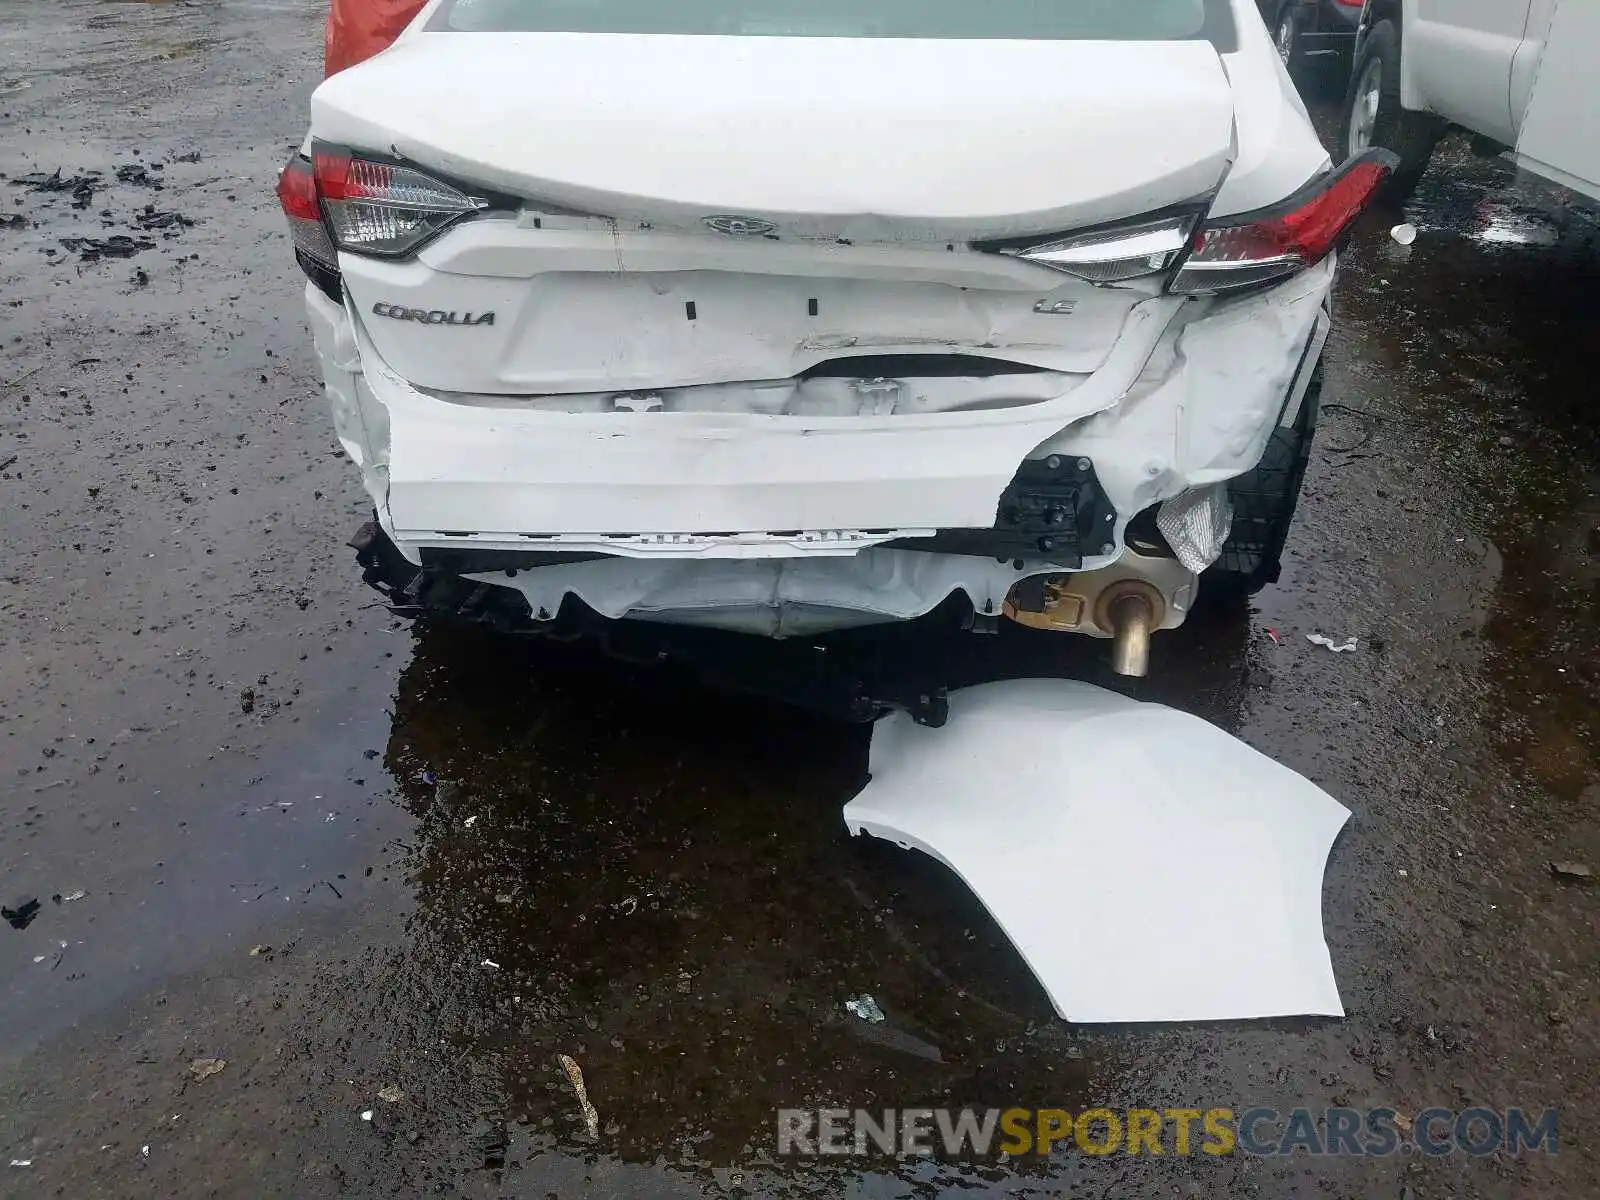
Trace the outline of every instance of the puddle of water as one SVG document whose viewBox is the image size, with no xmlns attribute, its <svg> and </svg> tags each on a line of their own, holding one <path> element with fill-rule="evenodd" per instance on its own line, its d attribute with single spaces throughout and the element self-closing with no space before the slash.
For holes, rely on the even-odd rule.
<svg viewBox="0 0 1600 1200">
<path fill-rule="evenodd" d="M 769 1142 L 774 1109 L 824 1095 L 869 1108 L 924 1103 L 1064 1105 L 1084 1101 L 1084 1074 L 1066 1051 L 1077 1033 L 1054 1020 L 1046 998 L 981 905 L 930 858 L 846 837 L 839 809 L 861 784 L 867 731 L 732 697 L 683 689 L 669 676 L 455 630 L 424 629 L 399 684 L 385 763 L 417 824 L 409 878 L 416 896 L 411 949 L 390 963 L 384 991 L 398 1005 L 424 1003 L 439 977 L 477 999 L 466 1021 L 442 1033 L 496 1067 L 509 1118 L 567 1123 L 572 1097 L 548 1067 L 557 1052 L 581 1056 L 588 1087 L 620 1124 L 607 1141 L 624 1160 L 650 1163 L 667 1147 L 693 1142 L 695 1159 L 724 1165 Z M 873 1026 L 846 1012 L 844 1001 L 862 992 L 872 994 L 889 1019 Z M 508 705 L 508 679 L 528 692 Z"/>
<path fill-rule="evenodd" d="M 1481 223 L 1472 235 L 1479 241 L 1493 245 L 1554 246 L 1560 241 L 1559 229 L 1540 214 L 1519 211 L 1507 204 L 1498 204 L 1487 201 L 1479 207 L 1479 219 Z"/>
</svg>

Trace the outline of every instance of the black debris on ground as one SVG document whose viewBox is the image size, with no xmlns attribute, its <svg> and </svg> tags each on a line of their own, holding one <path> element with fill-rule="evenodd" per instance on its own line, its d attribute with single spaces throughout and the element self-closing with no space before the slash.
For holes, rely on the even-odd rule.
<svg viewBox="0 0 1600 1200">
<path fill-rule="evenodd" d="M 80 209 L 86 209 L 92 201 L 96 189 L 104 186 L 98 171 L 90 171 L 80 175 L 64 176 L 61 168 L 57 168 L 53 173 L 47 174 L 41 172 L 17 177 L 13 182 L 37 192 L 70 193 L 72 198 L 72 207 Z"/>
<path fill-rule="evenodd" d="M 0 915 L 13 929 L 20 930 L 26 929 L 40 911 L 41 905 L 37 898 L 29 898 L 17 902 L 16 908 L 0 907 Z"/>
<path fill-rule="evenodd" d="M 175 231 L 194 226 L 193 220 L 179 213 L 158 211 L 152 206 L 146 206 L 144 210 L 133 219 L 139 228 L 146 230 L 154 230 L 159 229 Z"/>
<path fill-rule="evenodd" d="M 57 239 L 66 250 L 79 254 L 82 262 L 93 262 L 105 258 L 128 258 L 141 251 L 153 249 L 156 243 L 144 238 L 137 238 L 126 235 L 114 235 L 106 239 L 84 238 L 77 237 Z"/>
<path fill-rule="evenodd" d="M 140 163 L 119 165 L 116 169 L 115 173 L 117 181 L 142 186 L 146 186 L 160 190 L 163 186 L 162 182 L 151 175 L 151 169 Z"/>
</svg>

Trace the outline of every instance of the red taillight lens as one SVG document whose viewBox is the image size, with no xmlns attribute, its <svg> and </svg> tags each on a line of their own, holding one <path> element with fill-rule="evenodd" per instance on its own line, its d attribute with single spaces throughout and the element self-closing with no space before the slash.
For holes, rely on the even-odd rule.
<svg viewBox="0 0 1600 1200">
<path fill-rule="evenodd" d="M 313 155 L 316 185 L 336 244 L 343 250 L 384 257 L 400 257 L 411 253 L 454 222 L 488 206 L 486 201 L 470 197 L 453 186 L 407 166 L 370 161 L 333 148 L 317 146 Z"/>
<path fill-rule="evenodd" d="M 336 251 L 323 218 L 311 162 L 297 155 L 285 166 L 278 181 L 277 194 L 286 218 L 299 261 L 309 277 L 331 296 L 338 299 L 339 279 Z"/>
<path fill-rule="evenodd" d="M 1175 292 L 1208 293 L 1249 287 L 1291 275 L 1324 259 L 1371 199 L 1378 187 L 1399 162 L 1389 151 L 1370 150 L 1346 163 L 1341 169 L 1319 179 L 1274 209 L 1207 222 L 1195 234 L 1190 252 L 1170 287 Z"/>
<path fill-rule="evenodd" d="M 277 188 L 277 194 L 285 215 L 292 219 L 320 221 L 321 217 L 318 202 L 315 178 L 308 162 L 298 157 L 285 166 L 280 176 Z"/>
</svg>

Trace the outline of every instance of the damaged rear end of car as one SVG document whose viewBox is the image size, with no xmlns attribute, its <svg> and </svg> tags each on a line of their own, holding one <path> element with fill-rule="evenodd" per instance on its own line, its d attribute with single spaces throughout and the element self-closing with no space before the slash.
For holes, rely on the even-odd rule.
<svg viewBox="0 0 1600 1200">
<path fill-rule="evenodd" d="M 414 610 L 469 611 L 517 627 L 555 631 L 572 620 L 641 621 L 795 638 L 947 612 L 1113 639 L 1116 670 L 1144 674 L 1150 633 L 1181 625 L 1206 571 L 1249 586 L 1273 578 L 1313 427 L 1336 244 L 1391 165 L 1380 151 L 1331 169 L 1259 24 L 1228 0 L 1176 0 L 1160 5 L 903 14 L 895 4 L 701 3 L 669 14 L 618 0 L 584 10 L 542 3 L 430 6 L 394 48 L 325 82 L 313 97 L 311 134 L 280 180 L 339 441 L 361 470 L 377 516 L 360 547 L 369 578 Z"/>
</svg>

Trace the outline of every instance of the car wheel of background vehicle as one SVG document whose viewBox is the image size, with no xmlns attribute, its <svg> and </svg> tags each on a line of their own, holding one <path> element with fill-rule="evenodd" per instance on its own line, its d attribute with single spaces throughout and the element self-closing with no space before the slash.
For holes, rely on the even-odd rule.
<svg viewBox="0 0 1600 1200">
<path fill-rule="evenodd" d="M 1425 171 L 1444 128 L 1442 121 L 1428 114 L 1406 111 L 1400 102 L 1400 38 L 1394 22 L 1386 20 L 1375 25 L 1366 38 L 1351 75 L 1350 86 L 1346 96 L 1343 135 L 1346 156 L 1353 156 L 1375 146 L 1393 151 L 1401 162 L 1383 185 L 1379 196 L 1392 204 L 1403 203 L 1415 189 Z"/>
<path fill-rule="evenodd" d="M 1276 428 L 1257 467 L 1229 482 L 1229 496 L 1235 511 L 1229 537 L 1216 563 L 1205 572 L 1200 590 L 1202 595 L 1251 596 L 1280 577 L 1281 557 L 1295 513 L 1317 421 L 1323 372 L 1319 361 L 1309 381 L 1294 425 Z"/>
<path fill-rule="evenodd" d="M 1273 37 L 1278 53 L 1286 68 L 1293 74 L 1297 73 L 1304 67 L 1305 57 L 1301 34 L 1301 23 L 1297 0 L 1286 0 L 1278 15 Z"/>
</svg>

